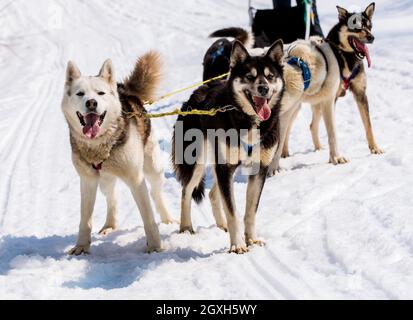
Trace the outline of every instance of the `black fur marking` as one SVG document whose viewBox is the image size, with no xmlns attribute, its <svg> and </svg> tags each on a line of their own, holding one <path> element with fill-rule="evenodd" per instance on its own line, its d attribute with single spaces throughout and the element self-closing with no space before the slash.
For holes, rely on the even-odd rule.
<svg viewBox="0 0 413 320">
<path fill-rule="evenodd" d="M 205 176 L 200 183 L 194 190 L 192 196 L 192 197 L 197 204 L 201 203 L 203 200 L 205 196 Z"/>
<path fill-rule="evenodd" d="M 255 179 L 259 179 L 259 184 L 260 182 L 258 193 L 258 200 L 256 208 L 254 208 L 257 213 L 260 201 L 263 191 L 267 177 L 268 173 L 268 167 L 262 167 L 260 168 L 260 172 L 258 175 L 249 177 L 250 183 Z"/>
<path fill-rule="evenodd" d="M 237 167 L 238 166 L 224 165 L 216 165 L 215 168 L 217 179 L 218 185 L 220 189 L 223 200 L 228 209 L 230 213 L 235 214 L 235 209 L 232 197 L 233 187 L 233 176 Z"/>
</svg>

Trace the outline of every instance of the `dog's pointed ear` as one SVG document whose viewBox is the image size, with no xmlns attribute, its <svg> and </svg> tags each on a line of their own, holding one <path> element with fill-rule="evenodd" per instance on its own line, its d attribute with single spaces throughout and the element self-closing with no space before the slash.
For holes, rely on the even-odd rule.
<svg viewBox="0 0 413 320">
<path fill-rule="evenodd" d="M 346 9 L 339 6 L 337 6 L 337 8 L 339 15 L 339 19 L 340 21 L 344 20 L 348 17 L 349 13 Z"/>
<path fill-rule="evenodd" d="M 231 58 L 230 67 L 233 68 L 238 64 L 240 64 L 246 61 L 249 56 L 250 58 L 250 56 L 247 50 L 244 46 L 240 41 L 235 41 L 233 45 L 232 53 L 231 54 Z"/>
<path fill-rule="evenodd" d="M 76 64 L 72 61 L 69 61 L 67 66 L 66 75 L 66 83 L 67 85 L 71 85 L 73 82 L 81 77 L 81 73 L 79 69 Z"/>
<path fill-rule="evenodd" d="M 364 12 L 367 17 L 371 20 L 373 17 L 375 10 L 375 4 L 374 2 L 372 3 L 371 4 L 367 6 L 366 10 Z"/>
<path fill-rule="evenodd" d="M 111 60 L 109 59 L 105 61 L 99 73 L 98 77 L 100 77 L 107 81 L 107 82 L 111 84 L 115 82 L 116 81 L 115 78 L 113 65 Z"/>
<path fill-rule="evenodd" d="M 284 45 L 282 39 L 278 40 L 271 46 L 266 55 L 268 58 L 277 63 L 281 64 L 284 56 Z"/>
</svg>

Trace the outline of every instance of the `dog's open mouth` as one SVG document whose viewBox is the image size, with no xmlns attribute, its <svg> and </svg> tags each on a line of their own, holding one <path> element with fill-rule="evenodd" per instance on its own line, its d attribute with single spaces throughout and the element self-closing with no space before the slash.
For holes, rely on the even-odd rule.
<svg viewBox="0 0 413 320">
<path fill-rule="evenodd" d="M 79 112 L 77 112 L 77 115 L 81 124 L 83 128 L 83 134 L 89 139 L 93 139 L 97 137 L 100 131 L 102 125 L 105 119 L 107 113 L 106 111 L 101 115 L 100 115 L 96 113 L 89 113 L 85 115 L 83 115 Z"/>
<path fill-rule="evenodd" d="M 250 92 L 246 91 L 245 93 L 254 109 L 261 121 L 267 121 L 271 116 L 272 112 L 270 106 L 269 108 L 269 103 L 270 99 L 268 99 L 265 97 L 252 96 Z"/>
<path fill-rule="evenodd" d="M 351 46 L 355 52 L 358 59 L 362 60 L 365 58 L 366 58 L 368 63 L 368 67 L 370 68 L 372 63 L 371 60 L 371 59 L 367 45 L 355 37 L 349 37 L 349 42 Z"/>
</svg>

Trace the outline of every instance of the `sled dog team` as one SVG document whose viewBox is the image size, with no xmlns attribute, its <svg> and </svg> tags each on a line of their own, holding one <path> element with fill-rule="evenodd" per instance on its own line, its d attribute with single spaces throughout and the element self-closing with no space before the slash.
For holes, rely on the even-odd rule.
<svg viewBox="0 0 413 320">
<path fill-rule="evenodd" d="M 294 121 L 303 103 L 310 103 L 313 114 L 311 129 L 315 150 L 321 150 L 318 131 L 320 119 L 324 120 L 327 129 L 331 164 L 343 164 L 348 160 L 339 153 L 334 113 L 336 101 L 350 90 L 356 100 L 366 132 L 369 148 L 374 155 L 383 153 L 375 141 L 370 120 L 368 99 L 366 95 L 366 75 L 363 61 L 365 57 L 370 67 L 371 61 L 367 45 L 373 43 L 372 22 L 375 6 L 373 2 L 360 15 L 355 25 L 353 14 L 338 6 L 339 20 L 325 39 L 315 37 L 286 45 L 280 40 L 267 48 L 254 48 L 254 37 L 245 30 L 234 28 L 219 30 L 211 37 L 222 37 L 211 46 L 204 59 L 204 80 L 230 72 L 227 79 L 214 81 L 198 88 L 182 106 L 182 111 L 195 110 L 209 111 L 213 108 L 231 106 L 231 111 L 218 113 L 213 117 L 195 114 L 178 117 L 173 138 L 172 162 L 176 176 L 182 187 L 180 231 L 194 233 L 191 216 L 192 198 L 198 203 L 204 198 L 205 190 L 206 153 L 211 162 L 214 181 L 209 197 L 217 226 L 228 232 L 230 237 L 230 252 L 245 253 L 250 245 L 263 245 L 256 232 L 256 215 L 266 179 L 278 172 L 280 157 L 289 157 L 288 138 Z M 144 107 L 145 101 L 153 101 L 162 75 L 160 55 L 150 52 L 139 58 L 133 71 L 121 84 L 116 81 L 114 68 L 110 60 L 106 61 L 96 77 L 83 76 L 74 62 L 68 62 L 62 109 L 69 126 L 73 163 L 80 177 L 81 191 L 81 218 L 77 244 L 69 253 L 75 255 L 90 253 L 93 212 L 98 188 L 105 194 L 107 205 L 107 220 L 99 234 L 106 235 L 117 228 L 117 202 L 115 187 L 117 179 L 124 181 L 130 189 L 142 216 L 147 239 L 147 252 L 158 252 L 162 249 L 159 231 L 154 216 L 150 195 L 164 224 L 174 222 L 162 195 L 164 174 L 159 159 L 160 150 Z M 258 168 L 249 176 L 243 231 L 237 216 L 233 182 L 235 170 L 253 164 Z M 188 161 L 182 154 L 193 148 L 194 141 L 184 139 L 191 130 L 199 130 L 203 137 L 192 155 L 194 161 Z M 226 139 L 212 142 L 207 133 L 212 130 L 225 133 L 234 131 L 240 137 L 235 143 Z M 178 124 L 183 136 L 177 134 Z M 236 39 L 229 42 L 228 37 Z"/>
</svg>

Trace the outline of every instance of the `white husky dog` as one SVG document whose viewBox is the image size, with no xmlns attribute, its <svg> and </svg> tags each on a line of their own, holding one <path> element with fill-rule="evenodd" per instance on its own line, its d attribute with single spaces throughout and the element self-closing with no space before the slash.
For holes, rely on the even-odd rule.
<svg viewBox="0 0 413 320">
<path fill-rule="evenodd" d="M 149 52 L 138 60 L 133 72 L 123 83 L 118 84 L 115 79 L 114 69 L 110 60 L 105 62 L 98 76 L 92 77 L 82 75 L 75 63 L 68 62 L 62 109 L 69 126 L 73 163 L 80 177 L 81 187 L 81 219 L 77 244 L 70 252 L 71 256 L 90 253 L 92 224 L 92 215 L 99 185 L 107 200 L 107 221 L 99 234 L 106 235 L 117 228 L 117 201 L 115 193 L 116 178 L 123 180 L 129 187 L 141 213 L 147 238 L 148 252 L 161 251 L 160 236 L 151 205 L 145 178 L 151 183 L 151 195 L 164 223 L 169 223 L 173 221 L 167 211 L 161 191 L 163 184 L 163 173 L 159 159 L 159 147 L 151 132 L 151 122 L 143 117 L 127 117 L 131 112 L 138 110 L 141 115 L 145 113 L 142 102 L 153 99 L 160 77 L 160 58 L 155 52 Z"/>
</svg>

